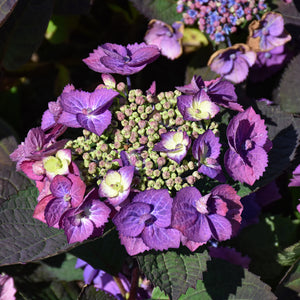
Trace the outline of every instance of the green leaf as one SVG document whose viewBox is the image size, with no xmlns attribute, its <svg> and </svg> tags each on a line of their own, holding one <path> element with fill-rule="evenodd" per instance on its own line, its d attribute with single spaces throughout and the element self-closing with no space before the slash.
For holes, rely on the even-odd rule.
<svg viewBox="0 0 300 300">
<path fill-rule="evenodd" d="M 54 280 L 68 281 L 83 280 L 83 270 L 79 268 L 80 269 L 75 269 L 76 261 L 77 263 L 77 258 L 71 254 L 67 253 L 65 259 L 61 265 L 59 266 L 55 266 L 49 265 L 46 261 L 42 261 L 40 267 L 35 271 L 35 275 L 39 278 L 44 278 L 45 282 L 47 280 L 51 280 L 56 279 Z"/>
<path fill-rule="evenodd" d="M 292 300 L 296 300 L 300 298 L 300 261 L 298 260 L 294 267 L 290 269 L 282 283 L 280 284 L 276 290 L 276 296 L 277 294 L 279 300 L 283 300 L 287 299 Z"/>
<path fill-rule="evenodd" d="M 102 290 L 96 291 L 96 289 L 92 286 L 86 286 L 83 291 L 80 295 L 78 299 L 79 300 L 92 300 L 90 299 L 97 300 L 115 300 L 116 298 L 107 294 L 103 291 Z"/>
<path fill-rule="evenodd" d="M 150 252 L 136 256 L 141 270 L 145 275 L 154 285 L 159 287 L 163 291 L 173 299 L 177 299 L 190 287 L 195 287 L 197 280 L 203 277 L 202 273 L 206 270 L 206 265 L 210 257 L 206 250 L 202 253 L 187 253 L 189 254 L 178 253 L 174 251 L 170 251 L 166 252 Z"/>
<path fill-rule="evenodd" d="M 65 251 L 75 246 L 68 244 L 64 231 L 53 228 L 50 228 L 45 224 L 37 220 L 32 217 L 35 206 L 37 202 L 38 190 L 34 187 L 30 187 L 24 191 L 20 191 L 15 195 L 11 196 L 9 200 L 3 203 L 0 207 L 0 265 L 3 265 L 19 263 L 24 263 L 54 255 L 60 252 Z"/>
<path fill-rule="evenodd" d="M 188 288 L 187 293 L 179 298 L 181 300 L 195 300 L 202 299 L 200 300 L 217 299 L 269 299 L 267 300 L 276 299 L 275 295 L 271 292 L 271 288 L 260 280 L 259 277 L 253 274 L 239 266 L 233 265 L 225 261 L 218 259 L 214 259 L 208 263 L 208 269 L 204 276 L 203 281 L 199 280 L 197 283 L 196 289 Z"/>
<path fill-rule="evenodd" d="M 300 72 L 300 54 L 292 59 L 284 73 L 282 77 L 280 82 L 279 99 L 280 105 L 283 110 L 290 113 L 300 113 L 300 89 L 299 82 L 297 78 Z"/>
<path fill-rule="evenodd" d="M 6 20 L 12 12 L 14 9 L 18 1 L 19 0 L 1 0 L 0 3 L 0 26 L 2 26 L 2 25 Z"/>
<path fill-rule="evenodd" d="M 269 137 L 272 141 L 273 145 L 272 149 L 268 153 L 268 166 L 261 179 L 256 182 L 253 186 L 253 189 L 266 185 L 275 179 L 289 168 L 294 168 L 299 162 L 299 157 L 296 161 L 296 150 L 299 145 L 300 131 L 300 118 L 294 118 L 291 114 L 281 111 L 279 106 L 267 105 L 263 102 L 259 102 L 257 105 L 268 129 L 268 133 Z"/>
<path fill-rule="evenodd" d="M 87 0 L 61 0 L 55 2 L 55 6 L 54 10 L 56 14 L 73 15 L 88 14 L 90 10 L 92 2 L 93 1 Z"/>
<path fill-rule="evenodd" d="M 300 241 L 286 248 L 280 253 L 278 253 L 278 257 L 277 260 L 281 265 L 285 266 L 289 266 L 293 264 L 298 260 L 300 259 Z"/>
<path fill-rule="evenodd" d="M 10 196 L 15 194 L 19 191 L 33 185 L 32 181 L 27 178 L 23 173 L 16 172 L 15 165 L 10 159 L 9 156 L 10 153 L 17 148 L 17 143 L 15 137 L 9 136 L 11 137 L 3 138 L 0 142 L 0 204 L 8 200 Z"/>
<path fill-rule="evenodd" d="M 169 298 L 166 294 L 159 289 L 159 287 L 155 287 L 152 292 L 151 300 L 164 300 L 164 299 L 168 300 Z"/>
<path fill-rule="evenodd" d="M 285 268 L 277 262 L 277 254 L 290 245 L 298 241 L 299 222 L 290 220 L 291 219 L 279 216 L 267 216 L 257 224 L 244 228 L 238 236 L 230 241 L 233 247 L 244 255 L 248 255 L 251 259 L 249 270 L 254 273 L 260 275 L 263 281 L 271 285 L 276 284 Z"/>
<path fill-rule="evenodd" d="M 275 4 L 279 7 L 276 10 L 280 13 L 281 13 L 284 19 L 285 24 L 292 24 L 299 25 L 300 27 L 300 16 L 299 5 L 294 4 L 298 1 L 292 1 L 292 2 L 288 4 L 284 3 L 284 1 L 280 0 L 275 0 Z"/>
<path fill-rule="evenodd" d="M 140 13 L 144 15 L 149 19 L 156 19 L 161 20 L 167 23 L 171 24 L 176 21 L 180 21 L 182 17 L 182 15 L 178 13 L 177 13 L 176 9 L 177 5 L 177 1 L 173 0 L 130 0 L 135 6 L 139 11 Z"/>
<path fill-rule="evenodd" d="M 43 40 L 46 29 L 52 13 L 53 5 L 53 0 L 46 0 L 42 1 L 38 0 L 20 0 L 13 13 L 9 19 L 0 30 L 0 38 L 1 42 L 0 47 L 0 55 L 3 67 L 9 70 L 14 70 L 16 69 L 29 60 L 32 54 L 39 46 Z"/>
<path fill-rule="evenodd" d="M 100 238 L 90 242 L 88 242 L 77 247 L 70 251 L 74 255 L 80 258 L 85 261 L 96 269 L 100 269 L 105 271 L 111 274 L 117 274 L 120 272 L 125 260 L 127 253 L 125 249 L 121 244 L 116 230 L 112 230 Z"/>
</svg>

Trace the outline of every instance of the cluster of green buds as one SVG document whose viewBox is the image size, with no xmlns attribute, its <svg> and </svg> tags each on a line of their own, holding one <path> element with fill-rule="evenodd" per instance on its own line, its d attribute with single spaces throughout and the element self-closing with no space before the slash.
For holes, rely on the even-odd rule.
<svg viewBox="0 0 300 300">
<path fill-rule="evenodd" d="M 123 166 L 127 163 L 136 167 L 132 184 L 132 188 L 141 191 L 148 189 L 161 189 L 166 188 L 172 191 L 178 191 L 184 187 L 194 185 L 201 177 L 198 171 L 198 163 L 191 153 L 191 148 L 180 164 L 168 157 L 167 153 L 153 150 L 154 145 L 161 141 L 161 135 L 170 131 L 184 132 L 193 140 L 208 129 L 218 132 L 217 124 L 208 120 L 201 122 L 185 121 L 177 106 L 177 97 L 181 94 L 178 90 L 160 93 L 156 96 L 148 92 L 146 96 L 140 89 L 129 90 L 127 97 L 119 97 L 111 107 L 113 117 L 112 122 L 108 129 L 100 136 L 83 129 L 83 135 L 72 141 L 68 142 L 66 147 L 72 149 L 73 153 L 81 163 L 80 167 L 85 183 L 95 183 L 99 185 L 109 170 L 116 170 Z"/>
</svg>

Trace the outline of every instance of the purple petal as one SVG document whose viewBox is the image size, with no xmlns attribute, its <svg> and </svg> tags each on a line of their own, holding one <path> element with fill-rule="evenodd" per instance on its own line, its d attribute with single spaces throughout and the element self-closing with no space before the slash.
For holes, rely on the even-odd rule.
<svg viewBox="0 0 300 300">
<path fill-rule="evenodd" d="M 139 202 L 137 203 L 131 203 L 122 208 L 118 214 L 112 219 L 117 228 L 120 233 L 125 236 L 136 237 L 142 232 L 145 226 L 145 222 L 152 216 L 150 214 L 151 210 L 151 206 L 148 204 Z"/>
<path fill-rule="evenodd" d="M 83 61 L 90 69 L 91 69 L 97 72 L 102 73 L 111 73 L 111 70 L 105 66 L 100 62 L 100 58 L 106 55 L 100 45 L 98 48 L 93 51 L 93 53 L 90 53 L 88 58 L 83 59 Z"/>
<path fill-rule="evenodd" d="M 213 225 L 212 231 L 212 235 L 215 239 L 219 241 L 223 241 L 231 238 L 232 234 L 232 227 L 230 221 L 228 220 L 224 217 L 216 214 L 211 214 L 213 215 L 209 215 L 208 217 L 210 221 Z"/>
<path fill-rule="evenodd" d="M 157 46 L 145 45 L 146 46 L 141 46 L 140 48 L 133 52 L 131 61 L 128 62 L 129 66 L 134 67 L 144 66 L 144 65 L 152 62 L 158 58 L 160 54 L 160 52 Z"/>
<path fill-rule="evenodd" d="M 69 209 L 62 217 L 61 222 L 60 220 L 61 226 L 64 230 L 67 237 L 68 242 L 70 243 L 81 242 L 85 240 L 91 236 L 94 230 L 94 225 L 92 221 L 87 218 L 83 217 L 82 218 L 78 215 L 74 214 L 76 209 Z"/>
<path fill-rule="evenodd" d="M 150 250 L 150 248 L 143 242 L 142 238 L 136 237 L 128 237 L 120 234 L 120 238 L 121 242 L 125 247 L 129 255 L 133 256 L 143 252 L 146 251 Z"/>
<path fill-rule="evenodd" d="M 93 109 L 93 114 L 101 114 L 111 106 L 114 97 L 116 97 L 119 93 L 111 89 L 101 88 L 103 89 L 95 90 L 90 96 L 88 106 L 92 111 Z"/>
<path fill-rule="evenodd" d="M 56 175 L 53 179 L 50 186 L 51 193 L 52 193 L 54 197 L 59 198 L 61 198 L 70 193 L 71 188 L 72 184 L 71 180 L 61 175 Z"/>
<path fill-rule="evenodd" d="M 61 124 L 63 124 L 68 127 L 75 128 L 80 128 L 81 126 L 77 120 L 76 115 L 66 112 L 63 111 L 59 118 L 57 122 Z"/>
<path fill-rule="evenodd" d="M 111 209 L 98 199 L 89 199 L 89 200 L 84 202 L 84 204 L 79 208 L 85 211 L 87 211 L 88 209 L 87 217 L 94 223 L 96 228 L 99 228 L 103 226 L 108 220 L 111 210 Z"/>
<path fill-rule="evenodd" d="M 154 224 L 150 226 L 146 226 L 141 235 L 142 238 L 144 242 L 150 249 L 159 250 L 165 250 L 169 248 L 179 248 L 180 244 L 180 234 L 178 230 L 170 228 L 170 229 L 158 227 Z"/>
<path fill-rule="evenodd" d="M 45 219 L 48 225 L 48 226 L 52 227 L 57 224 L 59 223 L 60 219 L 65 211 L 71 206 L 69 202 L 66 201 L 62 198 L 54 198 L 53 200 L 49 201 L 45 209 L 44 216 L 45 214 Z"/>
<path fill-rule="evenodd" d="M 99 136 L 101 136 L 105 129 L 110 125 L 111 121 L 111 112 L 107 110 L 106 111 L 99 115 L 89 115 L 81 114 L 81 113 L 76 115 L 78 122 L 81 126 L 82 127 L 98 135 Z"/>
<path fill-rule="evenodd" d="M 161 190 L 155 190 L 151 189 L 153 190 L 147 190 L 143 192 L 138 193 L 134 198 L 132 201 L 135 203 L 146 203 L 153 207 L 151 214 L 152 215 L 156 217 L 156 221 L 155 222 L 156 226 L 161 227 L 166 227 L 170 226 L 171 222 L 171 211 L 173 199 L 170 196 L 168 190 L 165 189 Z"/>
</svg>

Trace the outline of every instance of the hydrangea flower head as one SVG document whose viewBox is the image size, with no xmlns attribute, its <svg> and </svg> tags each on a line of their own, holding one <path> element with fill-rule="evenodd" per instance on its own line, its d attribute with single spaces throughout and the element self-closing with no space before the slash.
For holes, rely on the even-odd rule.
<svg viewBox="0 0 300 300">
<path fill-rule="evenodd" d="M 225 184 L 215 187 L 210 194 L 202 196 L 198 189 L 194 187 L 187 187 L 180 190 L 175 196 L 172 209 L 172 227 L 177 229 L 190 241 L 201 244 L 204 244 L 211 239 L 222 241 L 229 239 L 235 234 L 241 220 L 241 216 L 242 206 L 240 202 L 240 198 L 231 186 Z"/>
<path fill-rule="evenodd" d="M 156 46 L 152 45 L 146 45 L 145 43 L 129 45 L 125 46 L 110 43 L 106 43 L 98 47 L 94 52 L 90 54 L 88 58 L 83 59 L 83 62 L 86 63 L 89 68 L 97 72 L 104 73 L 115 73 L 123 75 L 131 75 L 140 71 L 148 64 L 152 62 L 158 58 L 160 54 L 159 50 Z"/>
<path fill-rule="evenodd" d="M 100 136 L 106 128 L 107 128 L 111 121 L 111 113 L 108 109 L 112 103 L 113 98 L 118 95 L 118 92 L 108 89 L 103 88 L 101 89 L 97 89 L 92 93 L 81 91 L 77 91 L 77 90 L 61 94 L 61 104 L 63 111 L 59 118 L 58 122 L 65 125 L 69 127 L 78 128 L 82 127 Z"/>
<path fill-rule="evenodd" d="M 181 41 L 183 36 L 183 32 L 184 26 L 182 22 L 174 22 L 171 26 L 162 21 L 153 19 L 149 22 L 148 26 L 148 30 L 144 38 L 145 42 L 149 45 L 156 45 L 160 50 L 162 55 L 167 57 L 172 60 L 178 58 L 182 53 L 182 48 Z"/>
<path fill-rule="evenodd" d="M 235 116 L 229 123 L 227 129 L 227 137 L 229 145 L 229 149 L 226 151 L 224 159 L 227 171 L 232 178 L 248 184 L 253 185 L 255 181 L 261 177 L 268 163 L 267 151 L 271 142 L 268 138 L 266 127 L 263 120 L 255 112 L 251 106 L 248 109 Z"/>
<path fill-rule="evenodd" d="M 204 90 L 197 93 L 195 98 L 193 95 L 182 95 L 177 98 L 177 102 L 178 108 L 182 115 L 185 120 L 194 121 L 198 121 L 206 119 L 207 120 L 212 118 L 219 112 L 219 108 L 216 104 L 212 102 L 207 94 Z"/>
<path fill-rule="evenodd" d="M 198 161 L 198 172 L 206 175 L 211 178 L 215 178 L 221 181 L 225 180 L 224 176 L 222 172 L 222 169 L 218 161 L 220 153 L 221 144 L 219 142 L 219 138 L 215 136 L 215 135 L 211 130 L 207 130 L 204 134 L 199 135 L 197 139 L 193 142 L 192 151 L 193 155 Z"/>
<path fill-rule="evenodd" d="M 259 52 L 267 51 L 271 50 L 276 47 L 281 46 L 291 40 L 291 36 L 288 33 L 284 28 L 284 21 L 282 15 L 278 13 L 274 12 L 266 12 L 259 21 L 255 20 L 249 25 L 249 35 L 247 43 L 252 50 Z"/>
<path fill-rule="evenodd" d="M 153 150 L 155 151 L 159 151 L 167 153 L 167 157 L 173 160 L 178 163 L 180 163 L 186 155 L 189 148 L 191 144 L 191 141 L 186 132 L 178 131 L 179 132 L 173 131 L 172 131 L 161 134 L 161 141 L 154 145 Z"/>
<path fill-rule="evenodd" d="M 147 190 L 137 194 L 133 199 L 132 202 L 122 208 L 113 219 L 118 231 L 119 231 L 122 244 L 126 247 L 128 254 L 133 255 L 150 249 L 161 250 L 165 250 L 169 248 L 178 248 L 180 243 L 180 232 L 170 227 L 171 223 L 171 211 L 173 199 L 170 196 L 167 190 Z"/>
<path fill-rule="evenodd" d="M 116 170 L 111 170 L 107 172 L 101 183 L 99 187 L 99 196 L 107 198 L 110 203 L 114 206 L 117 206 L 127 198 L 130 192 L 130 188 L 134 173 L 134 166 L 126 166 Z"/>
<path fill-rule="evenodd" d="M 226 79 L 231 81 L 234 83 L 239 83 L 245 80 L 248 74 L 249 68 L 255 63 L 256 57 L 256 53 L 250 49 L 247 45 L 243 44 L 236 44 L 231 47 L 225 49 L 221 49 L 215 52 L 209 59 L 208 64 L 210 66 L 211 70 L 221 75 Z"/>
<path fill-rule="evenodd" d="M 300 186 L 300 166 L 299 164 L 293 172 L 293 177 L 290 182 L 288 186 L 291 187 L 291 186 L 294 187 Z M 298 204 L 297 207 L 298 212 L 300 213 L 300 204 Z"/>
</svg>

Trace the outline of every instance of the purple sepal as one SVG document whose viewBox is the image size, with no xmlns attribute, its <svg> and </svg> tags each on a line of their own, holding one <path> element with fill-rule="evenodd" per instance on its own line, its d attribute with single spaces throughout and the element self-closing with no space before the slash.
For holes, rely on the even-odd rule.
<svg viewBox="0 0 300 300">
<path fill-rule="evenodd" d="M 64 213 L 60 220 L 59 226 L 64 229 L 69 243 L 81 242 L 87 239 L 93 235 L 94 231 L 102 227 L 108 220 L 109 215 L 111 210 L 102 202 L 96 198 L 98 193 L 96 190 L 92 190 L 85 198 L 84 202 L 77 208 L 70 209 Z"/>
<path fill-rule="evenodd" d="M 142 238 L 138 237 L 130 237 L 120 234 L 119 237 L 120 235 L 121 244 L 125 246 L 127 253 L 132 256 L 135 255 L 136 255 L 145 251 L 149 251 L 151 249 L 143 242 Z"/>
<path fill-rule="evenodd" d="M 197 243 L 188 245 L 193 249 L 199 246 L 198 243 L 203 244 L 212 238 L 221 241 L 229 239 L 232 235 L 236 233 L 238 224 L 241 220 L 241 216 L 242 206 L 240 202 L 240 198 L 236 193 L 234 189 L 228 185 L 224 184 L 216 187 L 212 190 L 210 194 L 203 196 L 200 193 L 195 187 L 187 187 L 180 190 L 174 199 L 172 210 L 172 227 L 178 229 L 186 239 L 181 238 L 186 245 L 190 241 Z"/>
<path fill-rule="evenodd" d="M 214 133 L 210 130 L 208 130 L 203 134 L 199 135 L 197 139 L 194 142 L 192 148 L 192 153 L 194 158 L 198 160 L 198 165 L 199 167 L 198 172 L 206 175 L 211 178 L 216 178 L 223 182 L 226 180 L 222 172 L 222 169 L 218 161 L 219 156 L 221 147 L 221 145 L 219 142 L 219 137 L 216 137 Z"/>
<path fill-rule="evenodd" d="M 104 73 L 117 73 L 123 75 L 131 75 L 140 71 L 148 64 L 152 62 L 158 58 L 160 54 L 159 50 L 156 46 L 146 45 L 145 43 L 123 46 L 115 44 L 107 43 L 98 47 L 94 52 L 90 54 L 88 58 L 82 60 L 86 63 L 89 68 L 97 72 Z"/>
<path fill-rule="evenodd" d="M 224 159 L 226 170 L 232 178 L 241 182 L 245 182 L 250 185 L 253 185 L 255 181 L 261 177 L 268 163 L 268 156 L 265 148 L 267 144 L 271 143 L 268 138 L 265 124 L 258 114 L 257 115 L 251 106 L 245 111 L 240 113 L 231 120 L 227 128 L 227 137 L 229 145 L 229 148 L 225 154 Z M 271 145 L 267 147 L 269 151 Z"/>
<path fill-rule="evenodd" d="M 182 53 L 182 49 L 181 40 L 183 36 L 183 30 L 184 26 L 182 22 L 174 22 L 171 26 L 159 20 L 151 20 L 148 25 L 148 30 L 145 35 L 144 40 L 149 45 L 156 45 L 160 50 L 162 55 L 167 57 L 173 60 L 179 57 Z"/>
<path fill-rule="evenodd" d="M 167 157 L 173 160 L 179 164 L 184 158 L 186 155 L 189 148 L 191 144 L 191 141 L 189 137 L 186 132 L 179 131 L 177 132 L 176 131 L 172 131 L 161 134 L 161 141 L 155 144 L 153 148 L 153 151 L 158 151 L 167 153 Z"/>
<path fill-rule="evenodd" d="M 194 121 L 199 121 L 205 119 L 210 119 L 214 117 L 219 111 L 219 107 L 214 103 L 211 100 L 205 91 L 202 90 L 194 95 L 182 95 L 177 98 L 177 102 L 178 108 L 180 112 L 185 120 Z"/>
<path fill-rule="evenodd" d="M 201 97 L 201 91 L 203 91 L 209 96 L 210 100 L 216 104 L 230 109 L 239 111 L 243 111 L 243 108 L 237 102 L 237 96 L 235 92 L 235 87 L 231 82 L 224 80 L 220 77 L 214 80 L 209 81 L 205 81 L 199 76 L 193 76 L 190 84 L 180 87 L 175 87 L 184 94 L 192 96 L 198 99 Z"/>
<path fill-rule="evenodd" d="M 132 254 L 132 243 L 137 243 L 142 250 L 145 251 L 145 245 L 151 249 L 160 250 L 167 249 L 171 247 L 178 248 L 180 243 L 180 235 L 179 231 L 170 228 L 172 200 L 167 190 L 148 190 L 141 192 L 134 197 L 131 203 L 122 208 L 118 214 L 113 219 L 122 239 L 122 236 L 131 238 L 122 241 L 126 248 L 128 247 Z M 143 241 L 134 240 L 139 238 Z M 133 251 L 135 254 L 140 252 Z"/>
<path fill-rule="evenodd" d="M 288 186 L 290 187 L 293 186 L 293 187 L 300 186 L 300 165 L 298 165 L 295 170 L 294 170 L 292 174 L 293 176 L 293 177 L 290 182 Z"/>
<path fill-rule="evenodd" d="M 256 53 L 250 49 L 247 45 L 243 44 L 235 44 L 234 46 L 219 50 L 214 53 L 209 59 L 208 64 L 210 66 L 211 70 L 221 75 L 226 79 L 235 83 L 239 83 L 245 80 L 248 75 L 249 68 L 255 63 L 256 57 Z"/>
<path fill-rule="evenodd" d="M 254 51 L 268 51 L 276 47 L 281 46 L 291 40 L 291 36 L 288 33 L 284 28 L 284 20 L 282 15 L 278 13 L 269 11 L 265 13 L 259 21 L 255 20 L 249 26 L 249 35 L 247 43 Z"/>
<path fill-rule="evenodd" d="M 97 89 L 92 93 L 81 91 L 75 90 L 68 93 L 63 93 L 61 96 L 61 103 L 63 111 L 59 118 L 58 122 L 67 126 L 77 128 L 82 127 L 100 136 L 106 128 L 107 128 L 111 121 L 111 114 L 108 110 L 112 103 L 114 97 L 118 95 L 118 92 L 108 89 L 103 88 L 101 89 Z"/>
</svg>

